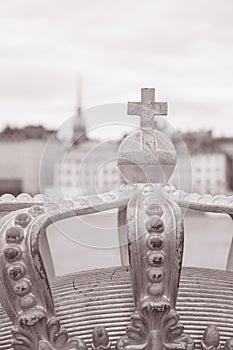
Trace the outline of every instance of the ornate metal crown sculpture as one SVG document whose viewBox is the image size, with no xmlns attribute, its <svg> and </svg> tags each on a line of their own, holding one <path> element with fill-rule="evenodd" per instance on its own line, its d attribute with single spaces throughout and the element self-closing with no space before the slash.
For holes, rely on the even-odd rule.
<svg viewBox="0 0 233 350">
<path fill-rule="evenodd" d="M 23 195 L 16 198 L 6 194 L 0 199 L 0 210 L 6 214 L 0 221 L 0 302 L 0 350 L 48 350 L 109 349 L 115 347 L 119 350 L 162 350 L 221 349 L 233 349 L 233 277 L 232 273 L 233 261 L 232 247 L 230 251 L 226 271 L 182 267 L 183 243 L 183 229 L 181 208 L 190 208 L 204 211 L 233 214 L 233 198 L 221 196 L 213 197 L 209 195 L 202 196 L 176 190 L 167 184 L 176 164 L 175 148 L 165 135 L 154 129 L 154 116 L 167 114 L 167 104 L 154 102 L 155 89 L 142 89 L 142 102 L 128 104 L 128 114 L 141 115 L 141 129 L 124 139 L 119 149 L 119 167 L 128 184 L 120 186 L 119 191 L 62 202 L 50 202 L 39 195 L 33 198 Z M 50 224 L 73 215 L 83 215 L 106 210 L 119 207 L 119 235 L 122 242 L 126 236 L 128 241 L 129 266 L 101 269 L 56 277 L 53 273 L 52 263 L 46 237 L 46 229 Z"/>
</svg>

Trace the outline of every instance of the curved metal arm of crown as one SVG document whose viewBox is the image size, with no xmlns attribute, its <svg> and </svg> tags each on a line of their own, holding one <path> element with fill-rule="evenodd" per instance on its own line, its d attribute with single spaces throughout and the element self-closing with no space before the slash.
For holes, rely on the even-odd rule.
<svg viewBox="0 0 233 350">
<path fill-rule="evenodd" d="M 83 215 L 122 206 L 127 204 L 129 196 L 136 187 L 132 186 L 128 191 L 120 191 L 106 195 L 85 197 L 82 202 L 71 203 L 67 202 L 65 207 L 63 203 L 47 203 L 43 205 L 34 204 L 33 206 L 15 211 L 3 217 L 0 222 L 0 289 L 1 303 L 6 311 L 14 326 L 13 333 L 13 348 L 16 350 L 28 350 L 34 349 L 38 350 L 79 349 L 86 349 L 85 345 L 81 339 L 69 340 L 67 332 L 61 328 L 58 319 L 56 318 L 49 283 L 44 265 L 44 261 L 42 253 L 43 239 L 47 227 L 51 224 L 62 219 L 77 215 Z M 93 335 L 93 347 L 97 349 L 102 348 L 109 348 L 106 336 L 101 336 L 101 342 L 98 338 L 99 330 L 95 335 Z M 105 338 L 105 344 L 101 343 Z"/>
<path fill-rule="evenodd" d="M 4 217 L 0 223 L 1 227 L 0 248 L 0 300 L 3 307 L 6 311 L 13 324 L 12 333 L 13 337 L 12 344 L 14 350 L 38 350 L 43 349 L 47 350 L 70 349 L 87 349 L 82 340 L 78 339 L 69 340 L 67 332 L 61 328 L 59 321 L 55 316 L 54 306 L 47 276 L 40 250 L 40 242 L 45 231 L 45 227 L 48 226 L 48 214 L 45 214 L 43 207 L 38 205 L 27 209 L 19 210 Z"/>
<path fill-rule="evenodd" d="M 45 205 L 50 211 L 54 211 L 56 209 L 66 209 L 80 207 L 85 207 L 89 205 L 98 205 L 104 202 L 108 202 L 108 208 L 99 210 L 105 210 L 118 207 L 116 205 L 122 206 L 126 205 L 137 187 L 137 184 L 127 184 L 119 187 L 118 190 L 98 195 L 73 198 L 66 200 L 54 200 L 39 194 L 33 197 L 28 194 L 21 194 L 16 197 L 10 194 L 6 194 L 0 197 L 0 212 L 8 212 L 37 205 Z M 167 194 L 181 207 L 205 211 L 233 214 L 233 196 L 219 195 L 214 196 L 209 194 L 202 195 L 197 193 L 189 193 L 181 190 L 177 190 L 174 186 L 167 184 L 163 185 L 155 185 L 159 187 Z"/>
<path fill-rule="evenodd" d="M 135 184 L 122 184 L 117 190 L 99 194 L 95 195 L 80 196 L 74 197 L 68 199 L 56 198 L 51 198 L 42 194 L 38 194 L 33 197 L 26 193 L 23 193 L 16 197 L 10 194 L 5 194 L 0 197 L 0 212 L 9 212 L 25 208 L 29 208 L 36 205 L 43 205 L 47 211 L 52 212 L 58 210 L 69 209 L 84 208 L 87 212 L 83 214 L 86 214 L 94 212 L 96 211 L 88 209 L 90 207 L 94 207 L 98 206 L 98 211 L 106 210 L 126 205 L 132 194 L 138 186 Z M 103 205 L 103 208 L 100 206 Z"/>
<path fill-rule="evenodd" d="M 116 345 L 118 350 L 149 349 L 147 350 L 183 349 L 187 350 L 194 349 L 194 344 L 192 340 L 189 336 L 183 334 L 183 327 L 179 322 L 179 317 L 175 309 L 181 269 L 183 252 L 183 224 L 179 208 L 158 186 L 146 185 L 137 190 L 134 194 L 128 205 L 127 211 L 129 251 L 131 278 L 134 296 L 136 310 L 133 314 L 130 326 L 126 329 L 126 335 L 121 338 Z"/>
<path fill-rule="evenodd" d="M 202 195 L 197 193 L 190 193 L 180 190 L 176 190 L 173 186 L 166 184 L 168 185 L 161 185 L 161 189 L 166 193 L 181 207 L 209 212 L 213 212 L 224 213 L 231 215 L 233 214 L 233 196 L 222 195 L 218 195 L 212 196 L 214 195 L 206 194 Z"/>
</svg>

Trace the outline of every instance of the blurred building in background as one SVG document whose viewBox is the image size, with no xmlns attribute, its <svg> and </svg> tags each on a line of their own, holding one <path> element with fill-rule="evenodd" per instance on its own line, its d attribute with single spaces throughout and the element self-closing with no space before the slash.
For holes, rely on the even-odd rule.
<svg viewBox="0 0 233 350">
<path fill-rule="evenodd" d="M 100 193 L 115 189 L 121 179 L 116 160 L 119 141 L 101 141 L 88 138 L 84 119 L 83 119 L 81 106 L 79 106 L 74 122 L 72 139 L 67 147 L 57 137 L 53 130 L 47 130 L 41 126 L 28 126 L 20 129 L 7 127 L 0 133 L 0 195 L 7 192 L 16 195 L 24 191 L 33 195 L 41 192 L 57 196 L 63 195 L 70 196 Z M 225 194 L 233 192 L 233 138 L 226 137 L 216 138 L 210 132 L 189 132 L 181 135 L 186 144 L 190 155 L 192 174 L 187 167 L 187 176 L 192 176 L 192 190 L 201 194 Z M 178 188 L 182 188 L 177 179 L 173 178 L 172 182 Z M 41 167 L 43 156 L 47 156 L 41 173 Z M 181 175 L 185 178 L 185 174 Z"/>
<path fill-rule="evenodd" d="M 83 118 L 81 105 L 79 105 L 76 116 L 74 118 L 73 134 L 70 145 L 66 148 L 55 166 L 54 177 L 54 184 L 53 189 L 48 190 L 47 194 L 73 196 L 80 195 L 93 194 L 106 192 L 115 189 L 120 180 L 120 174 L 118 169 L 116 160 L 119 141 L 100 141 L 88 138 L 85 123 Z"/>
<path fill-rule="evenodd" d="M 232 178 L 233 170 L 233 138 L 214 138 L 211 131 L 207 132 L 195 132 L 183 134 L 183 138 L 188 148 L 190 155 L 192 170 L 192 177 L 193 191 L 203 194 L 208 193 L 215 195 L 216 194 L 225 194 L 231 192 L 233 188 L 233 176 Z M 226 146 L 227 143 L 232 152 L 227 151 Z"/>
<path fill-rule="evenodd" d="M 71 148 L 66 151 L 66 156 L 56 165 L 55 178 L 55 184 L 61 188 L 62 192 L 69 195 L 99 193 L 114 189 L 120 181 L 120 174 L 116 162 L 117 153 L 119 142 L 102 142 L 95 140 L 88 139 L 86 134 L 85 123 L 82 117 L 80 108 L 75 119 Z M 192 191 L 202 194 L 208 193 L 214 195 L 231 193 L 233 189 L 233 138 L 214 138 L 211 131 L 206 132 L 201 131 L 182 134 L 183 139 L 187 146 L 190 156 L 192 174 Z M 173 178 L 174 183 L 176 186 L 176 179 Z M 185 173 L 181 176 L 185 179 Z M 189 172 L 188 168 L 183 170 Z M 191 176 L 188 172 L 186 176 Z M 176 188 L 181 188 L 178 184 Z"/>
<path fill-rule="evenodd" d="M 39 177 L 40 171 L 40 165 L 43 154 L 43 152 L 49 138 L 52 139 L 50 150 L 50 161 L 48 165 L 46 179 L 46 185 L 51 185 L 53 181 L 54 165 L 60 144 L 59 140 L 56 137 L 53 130 L 48 130 L 41 126 L 27 126 L 23 128 L 12 128 L 8 126 L 0 133 L 0 194 L 6 193 L 10 193 L 16 196 L 20 193 L 25 192 L 34 195 L 40 192 L 40 181 Z"/>
<path fill-rule="evenodd" d="M 214 142 L 226 153 L 233 159 L 233 137 L 218 137 L 214 139 Z"/>
</svg>

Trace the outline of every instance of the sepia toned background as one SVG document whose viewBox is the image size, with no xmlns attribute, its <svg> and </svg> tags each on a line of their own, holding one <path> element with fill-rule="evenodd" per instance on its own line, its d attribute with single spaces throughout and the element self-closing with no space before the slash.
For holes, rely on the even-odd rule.
<svg viewBox="0 0 233 350">
<path fill-rule="evenodd" d="M 88 108 L 100 104 L 126 102 L 133 99 L 142 86 L 153 86 L 158 88 L 160 99 L 169 101 L 170 111 L 170 118 L 177 128 L 185 130 L 204 128 L 213 128 L 218 135 L 231 134 L 232 123 L 231 119 L 233 85 L 232 80 L 233 62 L 232 58 L 233 50 L 233 5 L 231 0 L 194 1 L 176 0 L 115 1 L 49 0 L 34 1 L 26 0 L 0 0 L 0 93 L 1 97 L 0 108 L 2 128 L 7 122 L 13 125 L 42 124 L 55 129 L 74 113 L 77 97 L 77 75 L 82 74 L 84 94 L 84 107 Z"/>
<path fill-rule="evenodd" d="M 168 0 L 122 1 L 66 0 L 0 0 L 0 193 L 8 192 L 17 195 L 21 192 L 28 192 L 33 195 L 44 189 L 50 194 L 59 186 L 70 194 L 78 192 L 78 186 L 86 193 L 92 189 L 91 184 L 97 170 L 99 175 L 96 190 L 102 192 L 116 186 L 118 178 L 113 161 L 120 141 L 128 131 L 139 126 L 139 117 L 126 117 L 126 102 L 139 100 L 141 87 L 156 87 L 158 100 L 169 102 L 169 125 L 180 132 L 189 153 L 187 164 L 192 166 L 185 175 L 192 180 L 193 191 L 215 194 L 223 193 L 231 196 L 233 187 L 233 123 L 232 119 L 233 97 L 233 6 L 232 0 L 208 0 L 204 1 Z M 49 237 L 58 274 L 79 269 L 120 264 L 119 251 L 113 247 L 117 245 L 116 214 L 83 219 L 71 219 L 49 229 Z M 188 213 L 185 220 L 186 236 L 185 265 L 223 267 L 231 238 L 231 220 L 213 215 L 199 215 Z M 84 174 L 85 183 L 78 184 L 73 170 L 75 165 L 81 163 Z M 90 244 L 91 238 L 98 235 L 99 241 L 107 242 L 111 235 L 109 249 Z M 80 161 L 90 150 L 95 155 L 90 160 Z M 84 232 L 89 241 L 81 240 Z M 99 163 L 92 164 L 94 158 L 99 159 Z"/>
</svg>

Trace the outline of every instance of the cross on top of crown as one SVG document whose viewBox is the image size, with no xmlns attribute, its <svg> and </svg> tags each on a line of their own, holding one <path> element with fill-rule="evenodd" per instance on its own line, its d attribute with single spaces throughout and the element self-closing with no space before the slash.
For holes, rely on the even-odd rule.
<svg viewBox="0 0 233 350">
<path fill-rule="evenodd" d="M 168 110 L 167 102 L 156 102 L 155 99 L 155 89 L 153 88 L 142 88 L 141 91 L 141 102 L 128 102 L 128 115 L 139 115 L 141 118 L 141 127 L 142 129 L 147 128 L 153 128 L 154 126 L 154 116 L 163 115 L 163 116 L 167 115 L 167 108 Z"/>
</svg>

